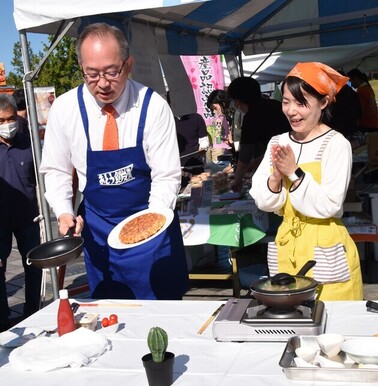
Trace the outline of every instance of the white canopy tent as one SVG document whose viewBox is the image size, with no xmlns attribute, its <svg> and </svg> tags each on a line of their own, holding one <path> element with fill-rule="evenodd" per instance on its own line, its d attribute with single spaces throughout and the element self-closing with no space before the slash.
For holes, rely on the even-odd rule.
<svg viewBox="0 0 378 386">
<path fill-rule="evenodd" d="M 359 68 L 363 73 L 378 72 L 378 44 L 375 42 L 358 44 L 327 47 L 293 51 L 276 52 L 272 54 L 242 55 L 244 76 L 253 76 L 261 84 L 275 82 L 281 82 L 290 70 L 299 62 L 303 62 L 316 61 L 324 63 L 336 69 L 342 70 L 346 73 L 353 68 Z M 226 84 L 230 81 L 226 79 Z"/>
<path fill-rule="evenodd" d="M 378 33 L 378 5 L 376 0 L 215 0 L 208 1 L 182 0 L 111 0 L 104 2 L 100 0 L 67 0 L 63 2 L 47 0 L 14 0 L 15 8 L 14 17 L 18 30 L 55 34 L 63 21 L 74 19 L 77 21 L 68 33 L 72 36 L 76 35 L 81 25 L 100 19 L 121 25 L 130 30 L 129 26 L 138 23 L 152 27 L 156 36 L 159 53 L 175 55 L 196 55 L 225 54 L 238 55 L 242 49 L 246 55 L 272 52 L 278 44 L 281 51 L 304 49 L 377 41 Z"/>
<path fill-rule="evenodd" d="M 24 63 L 25 82 L 36 167 L 39 168 L 41 155 L 36 108 L 34 100 L 32 81 L 40 68 L 31 69 L 28 55 L 27 34 L 35 32 L 53 34 L 55 38 L 48 52 L 39 65 L 44 63 L 47 57 L 65 34 L 75 37 L 84 25 L 98 21 L 105 21 L 121 28 L 129 39 L 133 55 L 137 56 L 136 74 L 143 61 L 155 62 L 155 73 L 159 56 L 166 55 L 207 55 L 222 54 L 238 57 L 241 71 L 243 73 L 242 51 L 247 55 L 280 52 L 342 45 L 367 43 L 378 44 L 378 0 L 210 0 L 206 1 L 192 0 L 109 0 L 105 2 L 101 0 L 14 0 L 14 17 L 16 26 L 19 31 Z M 44 182 L 42 177 L 38 174 L 42 216 L 45 224 L 47 241 L 52 238 L 48 207 L 43 197 L 44 189 Z M 275 60 L 275 66 L 284 59 L 284 54 Z M 55 293 L 57 297 L 57 288 L 55 284 Z M 153 75 L 151 81 L 156 81 Z"/>
</svg>

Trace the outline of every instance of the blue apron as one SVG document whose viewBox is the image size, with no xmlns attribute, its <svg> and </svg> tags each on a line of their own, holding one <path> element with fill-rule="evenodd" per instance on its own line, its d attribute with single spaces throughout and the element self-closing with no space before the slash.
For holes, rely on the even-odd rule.
<svg viewBox="0 0 378 386">
<path fill-rule="evenodd" d="M 83 84 L 78 89 L 78 100 L 87 141 L 87 182 L 83 194 L 83 200 L 78 212 L 83 216 L 85 223 L 82 233 L 84 240 L 84 255 L 89 286 L 93 298 L 134 299 L 178 299 L 188 290 L 188 275 L 184 249 L 177 212 L 171 224 L 163 233 L 147 242 L 133 248 L 119 250 L 111 248 L 107 243 L 107 238 L 112 229 L 125 218 L 141 210 L 147 209 L 151 185 L 150 169 L 146 162 L 142 144 L 146 115 L 150 99 L 153 91 L 149 88 L 145 94 L 138 126 L 137 141 L 135 147 L 109 151 L 92 151 L 89 136 L 89 123 L 83 97 Z"/>
</svg>

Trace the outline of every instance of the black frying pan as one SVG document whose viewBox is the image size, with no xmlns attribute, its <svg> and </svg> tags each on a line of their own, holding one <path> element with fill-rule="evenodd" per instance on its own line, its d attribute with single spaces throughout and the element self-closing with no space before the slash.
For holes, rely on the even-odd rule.
<svg viewBox="0 0 378 386">
<path fill-rule="evenodd" d="M 27 254 L 27 264 L 32 264 L 39 268 L 53 268 L 68 264 L 80 256 L 81 252 L 82 252 L 84 239 L 81 237 L 73 237 L 73 228 L 68 230 L 67 234 L 64 236 L 47 242 L 37 246 L 30 250 Z"/>
</svg>

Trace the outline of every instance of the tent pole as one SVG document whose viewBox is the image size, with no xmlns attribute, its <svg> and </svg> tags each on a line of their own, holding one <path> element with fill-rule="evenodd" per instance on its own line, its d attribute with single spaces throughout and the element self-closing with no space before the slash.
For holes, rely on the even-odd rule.
<svg viewBox="0 0 378 386">
<path fill-rule="evenodd" d="M 278 48 L 283 42 L 283 40 L 279 40 L 277 43 L 277 44 L 266 57 L 259 65 L 251 74 L 250 77 L 252 77 L 259 69 L 271 56 Z"/>
<path fill-rule="evenodd" d="M 39 170 L 41 162 L 41 145 L 39 135 L 39 131 L 36 106 L 35 102 L 33 85 L 32 80 L 28 75 L 31 71 L 30 66 L 30 61 L 26 34 L 26 30 L 20 30 L 19 32 L 21 48 L 23 58 L 25 75 L 24 80 L 24 85 L 28 110 L 28 117 L 30 129 L 33 155 L 36 174 L 37 186 L 37 192 L 40 214 L 39 219 L 41 227 L 45 232 L 42 232 L 42 242 L 52 240 L 52 235 L 51 224 L 49 207 L 44 197 L 45 185 L 43 177 Z M 59 297 L 58 293 L 59 291 L 57 273 L 57 268 L 50 268 L 54 300 Z"/>
<path fill-rule="evenodd" d="M 238 56 L 239 65 L 240 71 L 240 76 L 242 77 L 244 76 L 244 72 L 242 58 L 242 50 L 240 50 Z"/>
<path fill-rule="evenodd" d="M 237 59 L 235 56 L 231 55 L 224 55 L 228 71 L 229 72 L 231 81 L 232 81 L 238 77 L 240 76 L 239 73 L 239 69 Z"/>
<path fill-rule="evenodd" d="M 63 38 L 71 27 L 75 23 L 76 19 L 71 19 L 67 21 L 67 25 L 64 25 L 66 21 L 62 21 L 58 30 L 50 46 L 43 57 L 40 61 L 33 72 L 30 69 L 30 64 L 29 67 L 29 71 L 31 72 L 25 72 L 26 76 L 32 81 L 39 73 L 43 67 L 46 61 L 51 53 Z"/>
</svg>

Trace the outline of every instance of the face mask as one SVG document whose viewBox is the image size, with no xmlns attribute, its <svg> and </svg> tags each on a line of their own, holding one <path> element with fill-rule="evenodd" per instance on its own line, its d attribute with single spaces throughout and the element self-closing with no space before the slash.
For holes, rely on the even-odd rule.
<svg viewBox="0 0 378 386">
<path fill-rule="evenodd" d="M 10 122 L 12 123 L 8 123 L 0 125 L 0 136 L 6 140 L 11 139 L 14 137 L 17 132 L 18 129 L 17 122 Z"/>
</svg>

